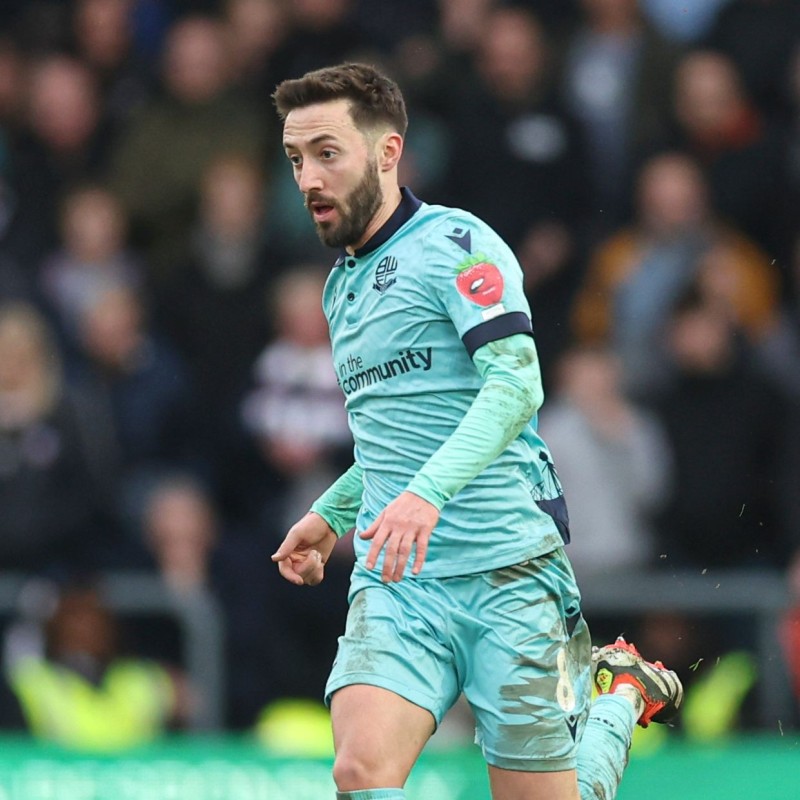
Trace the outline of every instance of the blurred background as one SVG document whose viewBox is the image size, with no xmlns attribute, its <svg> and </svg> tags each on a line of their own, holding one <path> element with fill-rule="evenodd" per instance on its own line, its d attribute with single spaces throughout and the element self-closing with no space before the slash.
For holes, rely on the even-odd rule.
<svg viewBox="0 0 800 800">
<path fill-rule="evenodd" d="M 401 178 L 421 199 L 464 207 L 485 219 L 510 243 L 522 264 L 547 393 L 539 428 L 555 455 L 571 510 L 573 558 L 596 642 L 623 634 L 679 672 L 689 691 L 681 720 L 637 740 L 629 786 L 648 768 L 691 774 L 692 753 L 722 753 L 742 742 L 774 742 L 745 748 L 726 766 L 800 745 L 800 3 L 793 0 L 2 0 L 0 11 L 0 719 L 15 765 L 50 754 L 52 777 L 25 784 L 24 768 L 0 762 L 0 787 L 11 797 L 156 797 L 157 779 L 145 794 L 120 795 L 124 776 L 106 793 L 82 794 L 66 778 L 83 753 L 112 758 L 175 742 L 217 741 L 217 750 L 186 751 L 187 764 L 225 758 L 280 769 L 281 758 L 329 758 L 330 739 L 320 697 L 344 618 L 352 547 L 342 539 L 321 588 L 301 592 L 281 581 L 269 558 L 289 526 L 353 459 L 319 301 L 332 256 L 317 240 L 284 158 L 270 94 L 279 80 L 345 60 L 366 60 L 385 69 L 404 90 L 411 120 Z M 487 797 L 467 710 L 457 707 L 430 746 L 433 768 L 420 767 L 418 797 Z M 188 797 L 319 797 L 329 774 L 261 772 L 237 794 L 187 768 Z M 723 794 L 695 779 L 706 797 Z"/>
</svg>

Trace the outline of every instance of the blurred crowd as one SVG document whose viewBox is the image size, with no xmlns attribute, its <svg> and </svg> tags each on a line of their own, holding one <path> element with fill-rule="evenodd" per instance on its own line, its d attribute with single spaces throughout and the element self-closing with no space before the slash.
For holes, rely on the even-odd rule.
<svg viewBox="0 0 800 800">
<path fill-rule="evenodd" d="M 343 620 L 351 550 L 342 539 L 324 585 L 308 593 L 283 585 L 268 558 L 292 522 L 353 457 L 319 300 L 332 255 L 319 244 L 287 167 L 270 95 L 277 81 L 344 60 L 369 60 L 401 83 L 411 114 L 401 179 L 423 200 L 465 207 L 490 223 L 512 245 L 523 267 L 547 394 L 539 425 L 556 457 L 573 519 L 571 553 L 579 578 L 638 569 L 771 568 L 789 576 L 800 599 L 800 4 L 792 0 L 27 0 L 3 0 L 0 17 L 0 570 L 47 578 L 65 588 L 67 609 L 104 619 L 84 581 L 101 570 L 151 570 L 179 595 L 201 588 L 218 597 L 227 623 L 228 728 L 251 728 L 267 703 L 285 697 L 319 697 Z M 147 697 L 171 706 L 135 725 L 167 724 L 177 692 L 162 688 L 170 674 L 126 675 Z M 64 660 L 97 684 L 96 666 L 117 659 L 124 636 Z M 784 621 L 787 664 L 800 676 L 799 614 Z M 42 658 L 59 658 L 43 636 Z M 44 633 L 65 616 L 55 609 Z M 26 678 L 11 679 L 21 698 Z"/>
</svg>

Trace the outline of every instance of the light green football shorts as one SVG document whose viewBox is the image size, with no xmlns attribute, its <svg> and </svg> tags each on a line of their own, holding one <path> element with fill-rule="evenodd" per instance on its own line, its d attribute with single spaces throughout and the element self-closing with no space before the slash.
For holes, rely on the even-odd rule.
<svg viewBox="0 0 800 800">
<path fill-rule="evenodd" d="M 326 689 L 326 702 L 340 688 L 357 683 L 383 687 L 430 711 L 438 724 L 463 691 L 476 719 L 476 740 L 489 764 L 508 769 L 531 771 L 555 771 L 575 768 L 577 747 L 588 714 L 591 697 L 591 646 L 588 628 L 580 612 L 580 597 L 571 567 L 562 549 L 510 567 L 472 575 L 437 579 L 405 579 L 398 583 L 382 583 L 379 576 L 357 565 L 352 576 L 348 621 Z"/>
</svg>

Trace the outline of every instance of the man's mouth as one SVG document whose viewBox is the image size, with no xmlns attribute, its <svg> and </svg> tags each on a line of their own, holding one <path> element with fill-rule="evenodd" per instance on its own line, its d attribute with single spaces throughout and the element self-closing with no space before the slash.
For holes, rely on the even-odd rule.
<svg viewBox="0 0 800 800">
<path fill-rule="evenodd" d="M 307 205 L 314 221 L 318 223 L 329 221 L 332 216 L 335 209 L 334 205 L 327 201 L 321 200 L 309 201 Z"/>
</svg>

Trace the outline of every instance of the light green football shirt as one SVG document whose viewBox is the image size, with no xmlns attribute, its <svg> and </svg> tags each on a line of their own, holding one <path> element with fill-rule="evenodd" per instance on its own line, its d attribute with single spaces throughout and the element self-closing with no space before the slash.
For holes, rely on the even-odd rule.
<svg viewBox="0 0 800 800">
<path fill-rule="evenodd" d="M 509 247 L 484 223 L 465 211 L 422 203 L 404 188 L 402 203 L 380 231 L 353 255 L 343 254 L 336 263 L 324 290 L 323 305 L 329 323 L 336 376 L 344 394 L 355 447 L 355 460 L 363 468 L 363 495 L 356 530 L 365 530 L 389 502 L 400 494 L 430 457 L 454 431 L 480 389 L 483 382 L 470 356 L 483 344 L 515 334 L 531 332 L 530 310 L 523 291 L 521 269 Z M 567 537 L 566 507 L 549 451 L 537 433 L 535 416 L 515 441 L 443 507 L 420 577 L 446 577 L 490 570 L 544 554 L 562 545 Z M 356 554 L 362 563 L 371 543 L 355 538 Z"/>
</svg>

